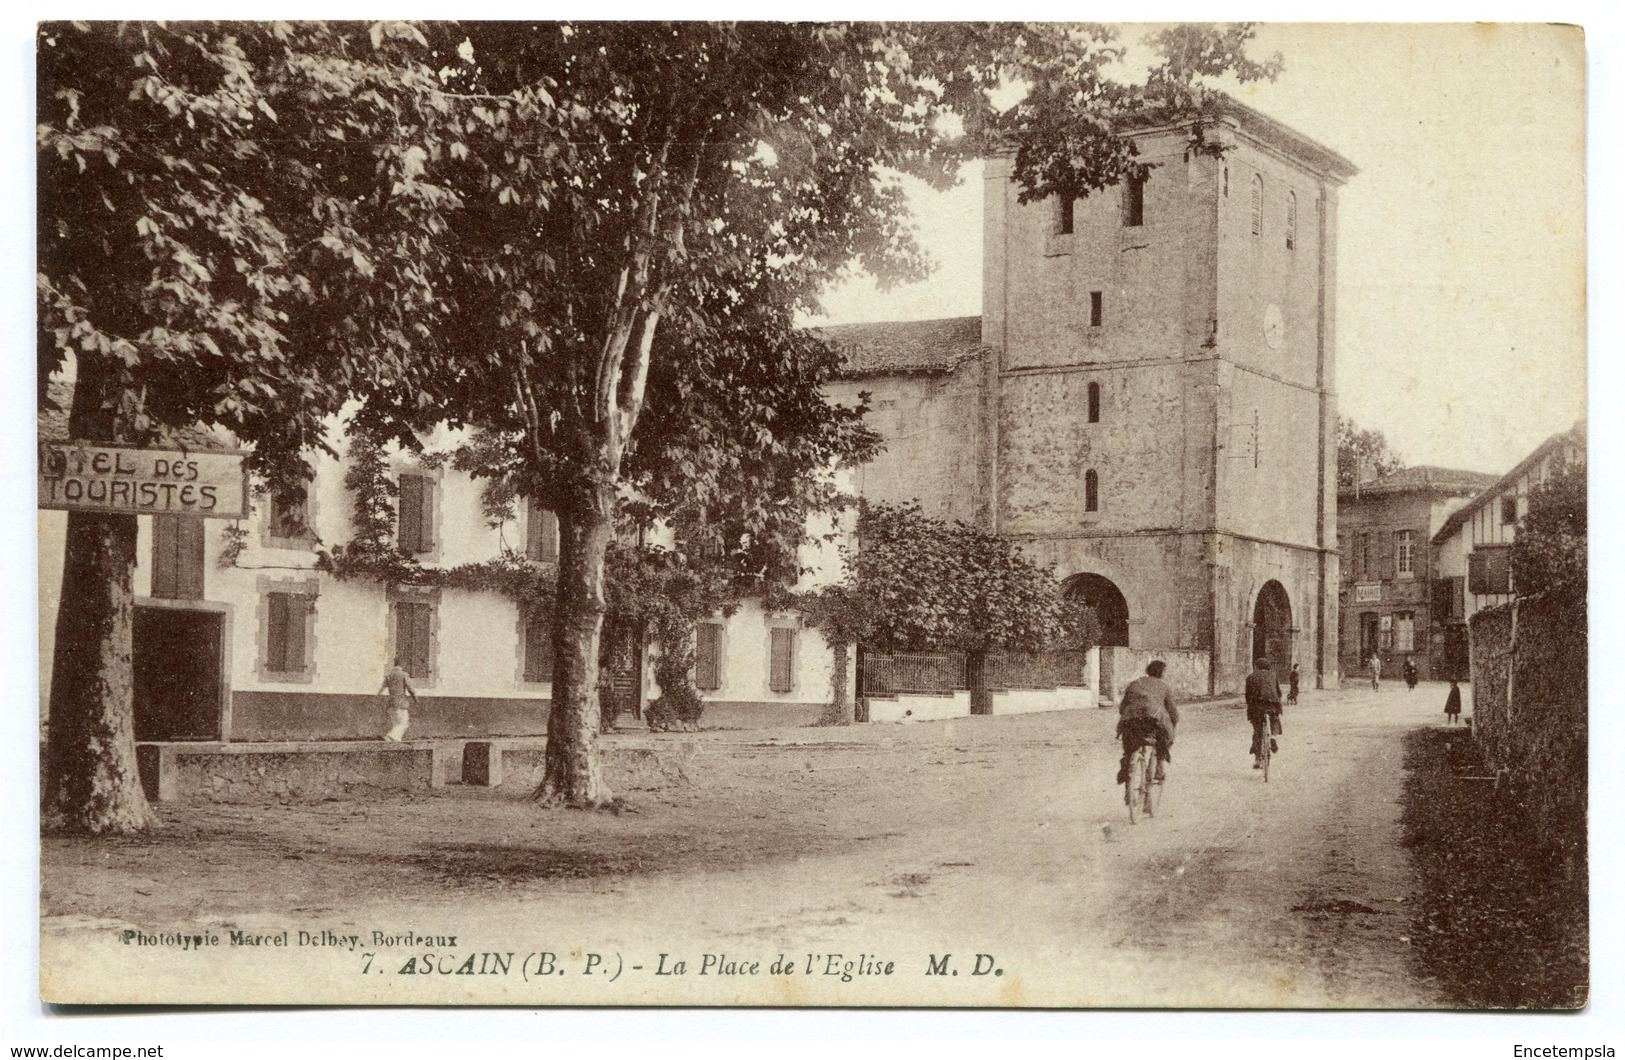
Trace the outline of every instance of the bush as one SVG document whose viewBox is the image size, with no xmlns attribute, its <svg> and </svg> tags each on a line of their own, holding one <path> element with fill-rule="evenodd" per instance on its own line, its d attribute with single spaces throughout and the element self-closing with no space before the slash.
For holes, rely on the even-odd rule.
<svg viewBox="0 0 1625 1060">
<path fill-rule="evenodd" d="M 662 694 L 650 703 L 646 712 L 648 728 L 652 731 L 694 731 L 704 710 L 704 699 L 692 682 L 694 652 L 687 636 L 662 638 L 659 654 L 654 666 L 655 677 Z"/>
</svg>

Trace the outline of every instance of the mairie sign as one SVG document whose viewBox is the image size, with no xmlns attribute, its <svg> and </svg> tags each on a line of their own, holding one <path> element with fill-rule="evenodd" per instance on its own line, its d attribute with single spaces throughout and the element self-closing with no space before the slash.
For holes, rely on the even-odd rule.
<svg viewBox="0 0 1625 1060">
<path fill-rule="evenodd" d="M 248 484 L 242 451 L 158 449 L 134 449 L 71 441 L 44 441 L 39 446 L 38 508 L 47 509 L 139 514 L 174 514 L 236 519 L 246 517 L 248 509 Z"/>
</svg>

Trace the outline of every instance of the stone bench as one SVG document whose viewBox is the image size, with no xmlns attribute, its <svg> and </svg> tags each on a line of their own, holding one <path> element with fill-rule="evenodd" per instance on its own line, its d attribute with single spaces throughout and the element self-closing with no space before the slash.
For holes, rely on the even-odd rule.
<svg viewBox="0 0 1625 1060">
<path fill-rule="evenodd" d="M 651 737 L 605 739 L 599 743 L 600 758 L 606 784 L 614 791 L 658 788 L 687 783 L 698 749 L 696 741 Z M 464 786 L 526 790 L 538 786 L 545 770 L 546 741 L 468 740 L 461 745 L 461 778 Z"/>
<path fill-rule="evenodd" d="M 437 788 L 459 776 L 461 745 L 456 742 L 425 742 L 341 741 L 314 743 L 138 743 L 137 762 L 147 799 L 157 802 L 194 801 L 246 802 L 280 798 L 312 799 L 378 792 L 422 791 Z"/>
</svg>

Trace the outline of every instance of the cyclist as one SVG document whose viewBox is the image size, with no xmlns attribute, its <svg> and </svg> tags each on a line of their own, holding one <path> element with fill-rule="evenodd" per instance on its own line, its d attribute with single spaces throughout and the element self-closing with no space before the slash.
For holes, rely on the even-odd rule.
<svg viewBox="0 0 1625 1060">
<path fill-rule="evenodd" d="M 1166 663 L 1160 659 L 1148 663 L 1145 675 L 1132 681 L 1124 691 L 1120 702 L 1117 735 L 1121 738 L 1123 751 L 1117 783 L 1127 783 L 1129 760 L 1147 734 L 1154 736 L 1158 747 L 1156 780 L 1163 780 L 1179 716 L 1171 689 L 1162 679 Z"/>
<path fill-rule="evenodd" d="M 1272 753 L 1278 749 L 1272 735 L 1281 733 L 1280 718 L 1282 707 L 1279 680 L 1273 671 L 1268 658 L 1260 657 L 1255 660 L 1255 669 L 1247 678 L 1245 684 L 1245 696 L 1248 720 L 1252 723 L 1252 740 L 1249 754 L 1254 757 L 1254 769 L 1262 768 L 1261 755 L 1262 740 L 1268 736 Z"/>
</svg>

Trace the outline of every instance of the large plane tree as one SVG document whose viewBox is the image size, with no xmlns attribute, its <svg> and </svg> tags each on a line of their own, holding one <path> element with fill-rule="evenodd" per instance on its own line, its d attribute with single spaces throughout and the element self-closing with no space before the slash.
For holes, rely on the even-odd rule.
<svg viewBox="0 0 1625 1060">
<path fill-rule="evenodd" d="M 420 264 L 445 195 L 422 177 L 422 130 L 438 101 L 426 41 L 409 25 L 44 23 L 38 33 L 38 402 L 49 407 L 48 378 L 72 379 L 67 427 L 75 440 L 142 447 L 179 428 L 216 425 L 256 447 L 252 461 L 275 480 L 301 474 L 300 451 L 323 445 L 322 421 L 353 393 L 403 375 L 415 344 L 432 332 L 436 303 Z M 42 808 L 48 826 L 94 832 L 138 830 L 152 821 L 135 766 L 131 667 L 136 515 L 71 512 L 69 516 L 51 683 Z"/>
</svg>

